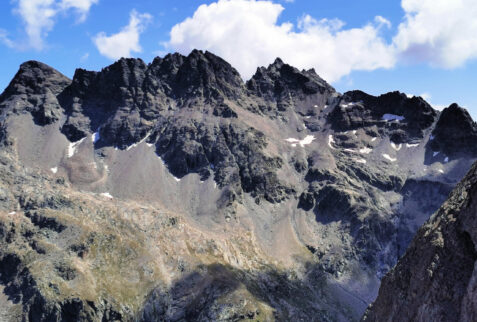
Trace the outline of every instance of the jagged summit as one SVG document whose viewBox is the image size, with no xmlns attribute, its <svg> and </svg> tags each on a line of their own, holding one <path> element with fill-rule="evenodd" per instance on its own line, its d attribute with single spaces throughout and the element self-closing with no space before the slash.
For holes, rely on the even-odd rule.
<svg viewBox="0 0 477 322">
<path fill-rule="evenodd" d="M 316 102 L 318 106 L 323 106 L 329 98 L 336 94 L 335 89 L 318 76 L 313 70 L 307 71 L 301 71 L 285 63 L 278 57 L 273 63 L 267 67 L 259 67 L 256 72 L 247 83 L 247 87 L 253 94 L 270 102 L 276 102 L 278 111 L 284 111 L 291 106 L 296 106 L 307 97 L 316 97 Z"/>
<path fill-rule="evenodd" d="M 397 92 L 393 92 L 381 95 L 377 97 L 367 94 L 361 91 L 351 91 L 344 94 L 341 98 L 340 105 L 329 114 L 329 121 L 335 129 L 344 131 L 365 127 L 372 131 L 377 131 L 389 135 L 392 141 L 398 144 L 418 140 L 424 138 L 424 131 L 433 124 L 438 114 L 425 100 L 420 97 L 408 97 L 403 93 Z M 388 122 L 391 120 L 396 120 L 399 122 Z"/>
</svg>

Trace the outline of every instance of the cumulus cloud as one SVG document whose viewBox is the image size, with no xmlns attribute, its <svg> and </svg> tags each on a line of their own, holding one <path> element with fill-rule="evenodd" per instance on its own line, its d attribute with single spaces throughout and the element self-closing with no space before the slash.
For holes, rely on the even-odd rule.
<svg viewBox="0 0 477 322">
<path fill-rule="evenodd" d="M 278 24 L 278 18 L 285 7 L 270 0 L 219 0 L 208 5 L 201 5 L 192 16 L 172 28 L 169 41 L 164 44 L 166 49 L 173 50 L 186 54 L 195 48 L 212 51 L 226 59 L 237 68 L 244 78 L 250 78 L 257 66 L 267 65 L 279 56 L 287 62 L 300 68 L 314 68 L 325 78 L 330 81 L 335 81 L 356 70 L 374 70 L 380 68 L 390 68 L 401 62 L 410 63 L 424 63 L 441 68 L 453 68 L 461 66 L 471 59 L 477 58 L 477 0 L 402 0 L 401 4 L 405 14 L 391 40 L 387 43 L 381 35 L 382 28 L 391 28 L 391 23 L 383 17 L 377 15 L 374 20 L 359 28 L 346 28 L 345 23 L 337 19 L 324 19 L 318 20 L 308 15 L 301 17 L 296 24 L 288 22 Z"/>
<path fill-rule="evenodd" d="M 98 0 L 63 0 L 59 1 L 53 0 L 18 0 L 18 5 L 14 10 L 15 13 L 19 15 L 23 22 L 28 42 L 26 46 L 38 50 L 45 48 L 45 39 L 50 31 L 52 30 L 55 24 L 55 18 L 58 14 L 67 12 L 68 10 L 73 9 L 79 16 L 78 22 L 84 21 L 92 5 L 98 2 Z M 17 44 L 16 47 L 26 47 L 22 46 Z"/>
<path fill-rule="evenodd" d="M 405 12 L 404 21 L 399 25 L 398 32 L 393 41 L 401 60 L 413 63 L 418 62 L 425 62 L 437 67 L 452 68 L 461 66 L 468 60 L 477 58 L 477 7 L 477 1 L 473 0 L 402 0 L 401 5 Z"/>
<path fill-rule="evenodd" d="M 148 23 L 151 21 L 152 17 L 150 14 L 146 13 L 141 14 L 134 10 L 130 14 L 129 24 L 121 29 L 121 31 L 115 34 L 108 36 L 103 32 L 96 35 L 93 39 L 93 41 L 100 53 L 104 56 L 114 60 L 124 57 L 130 57 L 132 52 L 141 52 L 142 50 L 139 41 L 140 35 L 145 29 Z"/>
<path fill-rule="evenodd" d="M 209 50 L 224 58 L 237 68 L 244 78 L 249 78 L 258 66 L 267 65 L 279 56 L 285 61 L 299 68 L 314 68 L 325 78 L 330 81 L 335 81 L 355 70 L 373 70 L 379 68 L 389 68 L 395 65 L 393 50 L 380 35 L 381 29 L 391 26 L 388 20 L 380 17 L 360 28 L 345 29 L 345 23 L 337 19 L 327 19 L 317 20 L 309 15 L 302 16 L 296 25 L 289 22 L 278 24 L 277 19 L 284 9 L 282 5 L 267 1 L 245 0 L 221 0 L 208 5 L 201 5 L 191 17 L 173 27 L 170 34 L 170 40 L 165 44 L 166 48 L 186 54 L 194 48 Z"/>
<path fill-rule="evenodd" d="M 79 15 L 79 22 L 83 22 L 86 18 L 91 6 L 96 3 L 100 0 L 62 0 L 59 5 L 59 7 L 63 10 L 67 10 L 71 8 L 75 10 Z"/>
</svg>

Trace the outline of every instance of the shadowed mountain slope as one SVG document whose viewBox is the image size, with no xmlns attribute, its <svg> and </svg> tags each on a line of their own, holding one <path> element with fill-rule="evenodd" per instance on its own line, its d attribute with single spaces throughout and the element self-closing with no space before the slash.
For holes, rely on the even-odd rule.
<svg viewBox="0 0 477 322">
<path fill-rule="evenodd" d="M 476 243 L 477 239 L 477 163 L 452 192 L 449 198 L 437 212 L 420 228 L 405 254 L 394 268 L 383 278 L 378 297 L 365 314 L 364 321 L 474 321 L 477 317 L 477 274 L 475 268 L 477 257 Z"/>
</svg>

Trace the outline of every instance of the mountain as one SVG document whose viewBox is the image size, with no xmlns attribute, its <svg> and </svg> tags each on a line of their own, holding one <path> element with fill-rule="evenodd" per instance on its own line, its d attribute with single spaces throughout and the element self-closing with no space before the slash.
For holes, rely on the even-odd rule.
<svg viewBox="0 0 477 322">
<path fill-rule="evenodd" d="M 477 163 L 472 168 L 463 180 L 454 190 L 449 198 L 437 212 L 420 228 L 405 254 L 394 268 L 383 278 L 381 287 L 377 299 L 367 311 L 364 320 L 369 321 L 475 321 L 477 317 L 477 275 L 476 271 L 477 251 L 475 246 L 477 239 Z"/>
<path fill-rule="evenodd" d="M 0 320 L 59 321 L 254 320 L 359 320 L 368 305 L 376 298 L 381 279 L 403 254 L 417 230 L 442 204 L 476 159 L 477 127 L 467 112 L 455 103 L 441 112 L 435 110 L 423 99 L 395 91 L 376 97 L 357 90 L 340 94 L 313 70 L 299 70 L 277 59 L 268 67 L 260 67 L 246 83 L 229 63 L 210 53 L 194 50 L 187 56 L 171 54 L 147 64 L 140 59 L 122 59 L 97 72 L 78 69 L 71 80 L 49 66 L 32 60 L 23 64 L 0 98 L 0 284 L 4 294 L 0 296 Z"/>
</svg>

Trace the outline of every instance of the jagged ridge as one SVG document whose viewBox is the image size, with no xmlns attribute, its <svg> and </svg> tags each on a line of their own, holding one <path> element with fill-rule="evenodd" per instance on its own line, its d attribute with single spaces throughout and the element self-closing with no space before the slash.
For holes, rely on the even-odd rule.
<svg viewBox="0 0 477 322">
<path fill-rule="evenodd" d="M 372 282 L 391 268 L 407 246 L 418 226 L 436 210 L 477 154 L 467 148 L 477 142 L 469 115 L 453 105 L 440 114 L 421 98 L 394 92 L 375 97 L 359 91 L 339 94 L 312 70 L 298 70 L 278 59 L 268 67 L 260 67 L 252 78 L 244 83 L 234 68 L 209 52 L 194 51 L 189 55 L 171 54 L 147 64 L 139 59 L 122 59 L 98 72 L 77 70 L 72 81 L 47 66 L 34 61 L 24 64 L 0 99 L 3 120 L 1 142 L 11 146 L 11 154 L 21 162 L 62 180 L 87 200 L 95 195 L 173 209 L 205 228 L 193 243 L 206 245 L 211 232 L 235 225 L 247 227 L 245 244 L 256 240 L 275 259 L 263 261 L 261 268 L 273 272 L 282 264 L 290 270 L 287 274 L 309 275 L 336 281 L 356 298 L 347 303 L 353 309 L 326 306 L 312 307 L 331 294 L 326 291 L 316 295 L 311 287 L 303 296 L 313 298 L 302 314 L 295 313 L 300 301 L 282 306 L 286 291 L 264 296 L 277 279 L 243 267 L 244 263 L 234 258 L 247 250 L 235 250 L 222 262 L 222 253 L 212 258 L 226 266 L 224 276 L 245 276 L 247 288 L 277 310 L 279 316 L 307 318 L 323 309 L 356 318 L 373 297 Z M 208 259 L 193 257 L 176 265 L 186 281 L 205 283 L 197 292 L 219 294 L 196 306 L 199 295 L 181 295 L 180 288 L 161 283 L 153 290 L 148 283 L 149 300 L 145 309 L 135 301 L 134 311 L 147 319 L 160 307 L 176 305 L 176 300 L 186 299 L 179 311 L 179 316 L 217 316 L 216 299 L 228 292 L 208 286 L 220 274 Z M 50 213 L 50 218 L 42 212 L 48 203 L 36 203 L 35 209 L 20 201 L 19 218 L 38 227 L 33 236 L 44 233 L 66 235 L 50 219 L 60 216 L 59 212 Z M 129 237 L 139 232 L 136 228 L 103 218 L 101 222 Z M 54 272 L 69 286 L 82 278 L 81 269 L 75 275 L 62 268 Z M 457 119 L 466 123 L 458 133 L 461 143 L 445 139 Z M 72 267 L 102 254 L 87 255 L 86 244 L 74 245 L 74 252 L 85 254 Z M 108 291 L 107 301 L 121 314 L 127 314 L 116 301 L 127 301 Z M 307 278 L 286 280 L 286 287 L 302 288 Z M 17 238 L 18 245 L 36 252 L 34 243 L 28 245 L 27 238 Z M 156 248 L 145 242 L 144 254 L 154 253 Z M 114 251 L 131 249 L 122 240 Z M 351 280 L 362 280 L 362 289 L 347 283 Z M 95 304 L 98 310 L 94 318 L 101 316 L 107 308 Z M 175 297 L 162 301 L 157 298 L 173 292 Z M 161 319 L 174 314 L 166 310 L 160 314 Z M 135 259 L 128 257 L 123 261 L 136 265 Z M 62 240 L 58 252 L 67 252 Z M 167 274 L 179 278 L 173 267 Z M 151 281 L 141 274 L 140 283 Z M 169 177 L 163 176 L 163 160 Z M 45 156 L 42 148 L 56 156 Z M 51 255 L 48 250 L 39 260 Z M 308 266 L 300 267 L 305 258 Z M 82 218 L 83 212 L 74 212 Z"/>
</svg>

